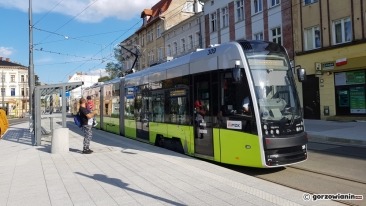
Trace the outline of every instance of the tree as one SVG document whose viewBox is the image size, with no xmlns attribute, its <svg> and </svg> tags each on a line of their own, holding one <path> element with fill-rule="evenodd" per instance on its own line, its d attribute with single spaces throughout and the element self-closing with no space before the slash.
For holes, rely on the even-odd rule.
<svg viewBox="0 0 366 206">
<path fill-rule="evenodd" d="M 40 86 L 41 84 L 41 82 L 39 82 L 39 78 L 38 75 L 34 75 L 35 82 L 35 86 Z"/>
<path fill-rule="evenodd" d="M 100 77 L 98 80 L 98 82 L 105 82 L 110 80 L 112 79 L 108 76 L 102 76 L 104 77 Z"/>
<path fill-rule="evenodd" d="M 120 63 L 116 63 L 110 62 L 108 64 L 107 62 L 106 68 L 107 69 L 105 69 L 108 74 L 111 80 L 112 79 L 113 79 L 117 77 L 121 77 L 122 75 L 122 67 Z"/>
</svg>

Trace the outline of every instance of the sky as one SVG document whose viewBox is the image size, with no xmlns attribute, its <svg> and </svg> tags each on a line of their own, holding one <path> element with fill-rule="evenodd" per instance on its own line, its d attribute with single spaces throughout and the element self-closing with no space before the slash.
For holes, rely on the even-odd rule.
<svg viewBox="0 0 366 206">
<path fill-rule="evenodd" d="M 0 30 L 0 57 L 7 58 L 11 61 L 22 65 L 28 67 L 29 63 L 29 15 L 28 11 L 29 7 L 29 1 L 32 1 L 33 49 L 33 59 L 35 74 L 39 76 L 40 82 L 49 84 L 62 83 L 67 82 L 68 78 L 77 72 L 82 72 L 90 74 L 96 74 L 104 76 L 106 74 L 103 69 L 108 62 L 116 62 L 113 52 L 118 43 L 129 37 L 132 34 L 143 24 L 140 15 L 143 9 L 150 8 L 160 0 L 27 0 L 0 0 L 0 17 L 1 21 Z"/>
</svg>

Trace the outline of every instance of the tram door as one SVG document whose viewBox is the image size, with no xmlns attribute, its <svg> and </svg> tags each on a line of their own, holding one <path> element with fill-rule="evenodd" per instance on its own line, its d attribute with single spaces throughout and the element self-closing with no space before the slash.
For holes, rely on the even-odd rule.
<svg viewBox="0 0 366 206">
<path fill-rule="evenodd" d="M 210 75 L 204 75 L 194 76 L 194 92 L 193 96 L 194 100 L 192 105 L 194 112 L 194 137 L 195 153 L 199 155 L 212 156 L 214 155 L 213 146 L 213 121 L 211 103 L 211 98 Z"/>
<path fill-rule="evenodd" d="M 137 114 L 136 121 L 136 134 L 137 138 L 149 141 L 149 117 L 151 106 L 151 98 L 148 91 L 144 91 L 144 88 L 137 93 L 135 101 L 135 108 L 137 111 L 136 116 Z"/>
</svg>

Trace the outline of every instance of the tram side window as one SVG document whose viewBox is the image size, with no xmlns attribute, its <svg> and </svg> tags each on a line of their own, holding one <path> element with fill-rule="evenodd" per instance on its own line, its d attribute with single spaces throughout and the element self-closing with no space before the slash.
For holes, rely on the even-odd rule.
<svg viewBox="0 0 366 206">
<path fill-rule="evenodd" d="M 151 118 L 153 122 L 164 122 L 164 93 L 162 92 L 158 92 L 160 93 L 153 93 L 152 96 L 152 116 Z"/>
<path fill-rule="evenodd" d="M 217 118 L 218 126 L 222 128 L 232 129 L 237 130 L 253 133 L 252 129 L 255 128 L 252 121 L 253 115 L 253 108 L 251 100 L 250 90 L 247 82 L 246 77 L 244 71 L 243 74 L 242 81 L 238 82 L 234 81 L 230 72 L 226 71 L 221 74 L 221 80 L 220 105 L 221 103 L 219 114 L 218 112 Z M 228 121 L 240 121 L 241 123 L 240 127 L 237 128 L 228 126 Z"/>
<path fill-rule="evenodd" d="M 119 117 L 119 107 L 120 99 L 119 95 L 120 93 L 119 86 L 118 84 L 114 84 L 113 86 L 112 97 L 112 108 L 111 113 L 112 117 L 116 117 L 115 118 Z"/>
<path fill-rule="evenodd" d="M 187 114 L 187 107 L 188 109 L 187 102 L 187 91 L 184 89 L 174 89 L 169 92 L 170 100 L 169 108 L 170 108 L 169 114 L 170 116 L 170 121 L 171 123 L 180 124 L 187 124 L 187 122 L 189 122 Z"/>
<path fill-rule="evenodd" d="M 221 108 L 220 108 L 223 115 L 223 116 L 238 115 L 252 115 L 250 112 L 251 104 L 250 106 L 248 100 L 250 100 L 250 92 L 247 82 L 245 85 L 244 82 L 238 83 L 234 83 L 233 79 L 228 75 L 224 73 L 222 77 L 223 77 L 221 83 Z M 249 110 L 245 110 L 245 106 L 249 106 Z M 241 79 L 246 80 L 245 76 Z"/>
<path fill-rule="evenodd" d="M 132 88 L 127 88 L 125 99 L 125 114 L 124 114 L 126 119 L 134 119 L 134 109 L 135 111 L 134 104 L 134 89 Z"/>
</svg>

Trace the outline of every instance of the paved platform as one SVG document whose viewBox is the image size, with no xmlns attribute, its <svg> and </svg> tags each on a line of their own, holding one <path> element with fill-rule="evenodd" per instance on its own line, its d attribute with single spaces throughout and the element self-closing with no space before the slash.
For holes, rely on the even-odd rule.
<svg viewBox="0 0 366 206">
<path fill-rule="evenodd" d="M 315 120 L 305 119 L 305 129 L 308 134 L 309 141 L 314 142 L 321 142 L 339 144 L 358 146 L 366 146 L 366 121 L 354 122 L 346 121 L 348 122 L 340 121 L 335 121 Z"/>
<path fill-rule="evenodd" d="M 321 205 L 341 205 L 332 201 L 325 201 L 309 202 L 303 200 L 303 192 L 269 182 L 204 161 L 147 144 L 98 130 L 94 130 L 94 138 L 91 144 L 94 153 L 86 155 L 81 154 L 82 138 L 80 129 L 71 123 L 69 132 L 70 150 L 67 154 L 50 154 L 50 136 L 43 137 L 42 146 L 31 146 L 31 141 L 27 123 L 12 125 L 0 141 L 0 205 L 12 206 L 75 205 L 201 205 Z"/>
</svg>

